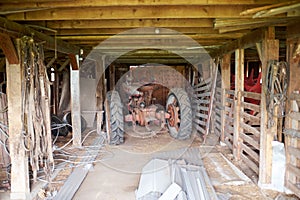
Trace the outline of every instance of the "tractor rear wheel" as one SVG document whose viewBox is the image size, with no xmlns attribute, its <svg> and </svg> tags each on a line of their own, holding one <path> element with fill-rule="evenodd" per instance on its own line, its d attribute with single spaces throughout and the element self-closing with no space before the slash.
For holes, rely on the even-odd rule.
<svg viewBox="0 0 300 200">
<path fill-rule="evenodd" d="M 118 92 L 116 91 L 110 91 L 106 93 L 105 107 L 106 127 L 108 142 L 109 144 L 116 145 L 120 144 L 124 142 L 124 123 L 123 110 L 121 100 Z"/>
<path fill-rule="evenodd" d="M 190 137 L 192 132 L 192 112 L 190 100 L 185 90 L 181 88 L 173 88 L 169 93 L 167 101 L 166 109 L 168 113 L 171 116 L 167 120 L 170 135 L 174 138 L 182 140 L 186 139 Z"/>
</svg>

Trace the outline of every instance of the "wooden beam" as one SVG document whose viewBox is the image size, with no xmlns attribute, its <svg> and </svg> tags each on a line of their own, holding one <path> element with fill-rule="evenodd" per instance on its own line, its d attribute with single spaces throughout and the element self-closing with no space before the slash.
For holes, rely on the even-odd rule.
<svg viewBox="0 0 300 200">
<path fill-rule="evenodd" d="M 262 45 L 259 41 L 259 43 L 256 43 L 256 46 L 257 52 L 259 56 L 260 61 L 262 62 L 263 61 L 262 52 Z"/>
<path fill-rule="evenodd" d="M 109 88 L 110 86 L 110 90 L 114 90 L 115 89 L 116 79 L 115 81 L 116 66 L 115 67 L 116 63 L 114 63 L 110 65 L 109 68 L 109 77 L 108 77 L 110 81 Z"/>
<path fill-rule="evenodd" d="M 300 28 L 299 23 L 292 23 L 294 24 L 289 24 L 287 27 L 287 38 L 291 39 L 293 38 L 300 37 Z"/>
<path fill-rule="evenodd" d="M 6 34 L 10 36 L 15 38 L 19 38 L 25 35 L 33 37 L 33 39 L 37 42 L 43 42 L 44 47 L 48 49 L 55 50 L 59 52 L 68 54 L 71 53 L 77 54 L 79 51 L 79 47 L 76 46 L 55 38 L 42 33 L 35 30 L 22 25 L 8 20 L 2 17 L 0 17 L 0 33 Z"/>
<path fill-rule="evenodd" d="M 263 40 L 264 32 L 265 29 L 259 29 L 254 31 L 253 31 L 236 40 L 235 40 L 224 45 L 218 49 L 214 51 L 212 51 L 211 55 L 214 57 L 221 57 L 225 54 L 234 52 L 236 49 L 241 48 L 245 49 L 255 45 L 257 43 Z"/>
<path fill-rule="evenodd" d="M 260 22 L 258 19 L 252 20 L 251 19 L 246 22 L 243 23 L 241 19 L 241 23 L 236 25 L 232 25 L 220 27 L 218 28 L 220 33 L 225 33 L 235 31 L 242 31 L 257 28 L 265 27 L 273 25 L 281 26 L 285 26 L 289 23 L 292 23 L 300 20 L 299 17 L 284 17 L 280 18 L 276 18 L 266 19 L 262 19 Z"/>
<path fill-rule="evenodd" d="M 300 1 L 294 0 L 293 1 L 281 2 L 276 4 L 275 2 L 271 3 L 273 5 L 269 5 L 260 7 L 247 10 L 240 13 L 240 15 L 251 15 L 259 12 L 268 10 L 269 9 L 276 8 L 284 6 L 293 4 L 298 2 Z"/>
<path fill-rule="evenodd" d="M 22 3 L 37 3 L 44 2 L 48 2 L 51 0 L 10 0 L 9 3 L 17 4 Z M 50 2 L 54 2 L 52 3 L 56 2 L 67 1 L 72 1 L 70 0 L 53 0 Z M 0 3 L 7 3 L 7 0 L 0 0 Z"/>
<path fill-rule="evenodd" d="M 78 62 L 75 55 L 73 54 L 69 54 L 68 56 L 69 58 L 72 70 L 78 70 L 79 69 Z"/>
<path fill-rule="evenodd" d="M 272 127 L 267 127 L 268 121 L 268 113 L 266 101 L 267 97 L 265 92 L 261 92 L 261 117 L 260 132 L 261 130 L 260 139 L 260 152 L 259 181 L 259 185 L 263 186 L 265 184 L 271 184 L 272 168 L 272 143 L 274 136 L 277 132 L 277 124 Z M 262 43 L 263 58 L 262 65 L 262 91 L 265 91 L 267 84 L 266 76 L 267 72 L 267 66 L 269 61 L 274 60 L 279 60 L 279 41 L 275 39 L 275 31 L 274 27 L 269 27 L 264 34 L 264 39 Z"/>
<path fill-rule="evenodd" d="M 96 19 L 86 20 L 79 20 L 77 18 L 73 18 L 78 20 L 63 21 L 60 20 L 56 21 L 46 21 L 46 27 L 54 29 L 71 29 L 80 28 L 84 29 L 89 28 L 128 28 L 151 27 L 162 27 L 166 28 L 173 27 L 196 27 L 200 28 L 207 27 L 213 28 L 213 19 L 205 19 L 201 18 L 191 19 L 186 18 L 180 19 L 133 19 L 129 20 L 125 19 L 117 19 L 119 20 L 112 19 L 94 20 Z"/>
<path fill-rule="evenodd" d="M 176 44 L 182 44 L 184 45 L 181 47 L 177 45 L 177 46 L 173 43 L 169 42 L 167 42 L 172 44 L 167 45 L 163 45 L 163 43 L 161 42 L 156 42 L 159 44 L 153 44 L 154 42 L 151 44 L 143 42 L 141 43 L 131 43 L 127 41 L 120 41 L 119 45 L 116 41 L 112 40 L 108 42 L 107 40 L 106 43 L 101 43 L 105 41 L 101 40 L 69 40 L 66 42 L 73 44 L 80 45 L 78 44 L 85 45 L 94 45 L 92 46 L 99 48 L 97 47 L 101 46 L 101 49 L 108 49 L 106 48 L 117 49 L 128 48 L 133 49 L 131 48 L 138 49 L 144 48 L 146 47 L 152 49 L 159 48 L 163 47 L 167 49 L 182 49 L 189 48 L 189 50 L 194 50 L 191 48 L 197 46 L 202 45 L 203 48 L 208 49 L 216 49 L 220 47 L 222 45 L 232 40 L 220 39 L 203 39 L 199 40 L 195 40 L 195 41 L 194 45 L 187 45 L 190 43 L 186 42 L 183 44 L 183 41 L 179 41 L 177 40 Z M 112 45 L 107 45 L 110 43 Z M 198 43 L 200 44 L 195 44 Z"/>
<path fill-rule="evenodd" d="M 70 86 L 71 100 L 71 113 L 72 127 L 73 141 L 73 145 L 79 147 L 82 145 L 81 142 L 82 137 L 81 132 L 81 119 L 80 92 L 80 74 L 78 68 L 74 70 L 72 65 L 70 70 L 71 76 Z M 72 59 L 70 59 L 71 61 L 71 66 L 72 64 Z M 77 60 L 77 59 L 74 61 L 78 62 Z M 77 67 L 78 65 L 78 63 L 77 62 Z"/>
<path fill-rule="evenodd" d="M 221 98 L 222 105 L 225 109 L 226 103 L 226 96 L 227 98 L 225 91 L 226 89 L 230 89 L 231 67 L 230 68 L 231 58 L 231 54 L 225 54 L 222 59 L 221 64 L 221 73 L 222 79 L 221 77 L 222 83 L 222 94 Z M 225 126 L 226 126 L 225 122 L 226 112 L 224 108 L 223 110 L 221 110 L 221 132 L 221 141 L 224 142 L 225 142 Z"/>
<path fill-rule="evenodd" d="M 121 1 L 115 0 L 103 0 L 99 1 L 81 0 L 74 1 L 66 0 L 62 1 L 56 0 L 57 1 L 41 0 L 26 0 L 22 1 L 18 0 L 10 0 L 9 2 L 5 0 L 0 0 L 1 5 L 0 12 L 12 12 L 26 9 L 57 8 L 61 8 L 78 7 L 82 8 L 87 7 L 96 7 L 119 6 L 156 6 L 167 5 L 171 6 L 178 5 L 182 6 L 189 5 L 229 5 L 227 4 L 235 5 L 239 5 L 243 4 L 248 5 L 260 5 L 271 4 L 281 2 L 277 0 L 260 0 L 262 1 L 245 0 L 238 2 L 239 1 L 223 0 L 214 1 L 200 0 L 175 0 L 177 1 L 169 0 L 159 0 L 161 1 L 146 0 L 142 1 L 138 0 L 125 0 Z"/>
<path fill-rule="evenodd" d="M 80 28 L 78 29 L 74 28 L 72 29 L 58 29 L 56 35 L 59 36 L 70 35 L 74 36 L 79 35 L 113 35 L 121 33 L 126 34 L 123 32 L 131 30 L 130 28 L 88 28 L 84 29 Z M 219 34 L 218 30 L 208 27 L 169 27 L 169 29 L 185 34 Z M 136 34 L 149 34 L 149 31 L 143 31 L 142 29 L 136 32 Z M 166 31 L 165 29 L 161 29 L 159 34 L 166 34 L 170 33 L 170 31 Z M 152 29 L 153 34 L 157 28 L 153 27 L 154 28 L 146 28 L 148 29 Z"/>
<path fill-rule="evenodd" d="M 243 101 L 241 93 L 243 92 L 244 88 L 244 49 L 237 49 L 235 52 L 235 95 L 236 97 L 234 101 L 234 123 L 233 144 L 233 153 L 234 157 L 236 160 L 240 160 L 241 156 L 241 143 L 240 134 L 242 129 L 239 124 L 243 121 L 242 115 L 241 117 L 240 113 L 242 110 L 241 102 Z"/>
<path fill-rule="evenodd" d="M 22 121 L 22 109 L 21 107 L 23 98 L 21 89 L 22 85 L 21 77 L 22 75 L 21 68 L 21 64 L 10 64 L 7 59 L 6 67 L 7 79 L 8 112 L 9 134 L 9 145 L 11 161 L 11 194 L 10 199 L 27 199 L 29 196 L 29 180 L 28 161 L 23 142 L 24 144 Z"/>
<path fill-rule="evenodd" d="M 167 64 L 184 64 L 188 63 L 188 61 L 184 59 L 157 59 L 155 58 L 151 59 L 143 58 L 135 59 L 125 58 L 121 58 L 119 59 L 115 59 L 115 62 L 127 64 L 145 64 L 150 63 Z"/>
<path fill-rule="evenodd" d="M 263 24 L 275 22 L 276 23 L 281 22 L 285 22 L 291 20 L 295 20 L 299 18 L 295 17 L 272 17 L 274 18 L 270 18 L 256 19 L 250 18 L 232 19 L 233 18 L 225 19 L 215 19 L 214 22 L 214 28 L 218 28 L 216 29 L 227 27 L 234 27 L 234 26 L 238 27 L 243 26 L 248 26 L 258 24 Z"/>
<path fill-rule="evenodd" d="M 282 7 L 274 8 L 263 13 L 255 13 L 257 14 L 252 17 L 260 17 L 258 18 L 264 17 L 268 17 L 284 13 L 286 13 L 293 10 L 297 10 L 300 6 L 299 0 L 298 3 Z"/>
<path fill-rule="evenodd" d="M 242 5 L 202 6 L 172 6 L 168 5 L 166 6 L 134 6 L 130 7 L 126 6 L 108 7 L 91 7 L 83 9 L 79 8 L 52 9 L 40 11 L 35 11 L 23 13 L 10 14 L 6 15 L 8 19 L 13 20 L 23 20 L 27 21 L 32 20 L 67 20 L 80 19 L 84 20 L 107 19 L 162 19 L 171 18 L 175 19 L 188 18 L 241 18 L 239 13 L 245 10 L 253 7 L 254 6 Z"/>
<path fill-rule="evenodd" d="M 3 51 L 5 55 L 5 56 L 10 64 L 18 64 L 19 62 L 18 53 L 17 55 L 16 49 L 11 39 L 8 35 L 0 33 L 0 47 Z"/>
<path fill-rule="evenodd" d="M 166 39 L 171 40 L 171 39 L 175 40 L 183 38 L 186 39 L 187 35 L 183 36 L 178 33 L 177 35 L 172 34 L 156 34 L 153 32 L 152 36 L 148 31 L 148 35 L 136 34 L 129 34 L 131 35 L 123 34 L 115 35 L 112 37 L 108 35 L 90 35 L 80 36 L 82 35 L 76 36 L 71 35 L 69 36 L 58 36 L 57 38 L 64 40 L 105 40 L 111 38 L 115 40 L 125 40 L 129 42 L 132 40 L 137 41 L 142 40 L 142 41 L 158 39 L 160 40 L 162 39 Z M 196 34 L 188 35 L 188 37 L 195 40 L 204 39 L 234 39 L 242 37 L 245 34 L 241 33 L 238 33 L 216 34 L 210 33 L 212 34 Z"/>
</svg>

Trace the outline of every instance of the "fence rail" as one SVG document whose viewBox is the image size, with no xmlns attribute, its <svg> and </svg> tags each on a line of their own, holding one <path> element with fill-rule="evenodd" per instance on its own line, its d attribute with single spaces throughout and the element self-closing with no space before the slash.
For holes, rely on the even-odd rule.
<svg viewBox="0 0 300 200">
<path fill-rule="evenodd" d="M 194 94 L 193 101 L 195 105 L 194 108 L 194 114 L 193 123 L 194 127 L 199 134 L 205 134 L 206 124 L 208 117 L 208 113 L 210 100 L 211 90 L 211 79 L 209 78 L 210 79 L 203 80 L 198 84 L 194 86 Z"/>
<path fill-rule="evenodd" d="M 257 175 L 259 172 L 259 161 L 260 139 L 260 123 L 261 119 L 260 114 L 260 105 L 257 104 L 261 98 L 261 94 L 243 91 L 241 93 L 243 101 L 242 100 L 240 114 L 241 119 L 239 124 L 241 129 L 240 138 L 242 142 L 241 147 L 241 158 Z"/>
<path fill-rule="evenodd" d="M 299 106 L 300 94 L 293 94 L 289 97 L 290 101 L 291 112 L 287 115 L 286 120 L 284 133 L 285 135 L 286 157 L 286 167 L 285 186 L 293 192 L 300 198 L 300 128 L 299 130 L 300 113 Z"/>
</svg>

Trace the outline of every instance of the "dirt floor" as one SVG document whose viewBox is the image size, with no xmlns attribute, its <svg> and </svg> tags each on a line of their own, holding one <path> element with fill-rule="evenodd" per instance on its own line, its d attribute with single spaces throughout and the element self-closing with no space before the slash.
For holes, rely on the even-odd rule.
<svg viewBox="0 0 300 200">
<path fill-rule="evenodd" d="M 205 145 L 202 144 L 202 140 L 197 136 L 185 141 L 178 141 L 170 137 L 168 133 L 163 133 L 150 137 L 142 138 L 132 133 L 126 134 L 126 139 L 124 144 L 117 146 L 106 146 L 105 149 L 111 156 L 107 156 L 102 162 L 95 165 L 93 169 L 88 175 L 75 195 L 73 199 L 76 200 L 87 199 L 92 200 L 96 199 L 107 200 L 131 200 L 135 199 L 135 191 L 138 186 L 141 171 L 144 165 L 152 159 L 156 153 L 190 147 L 199 147 L 204 165 L 209 175 L 218 195 L 224 199 L 287 199 L 285 196 L 281 195 L 277 192 L 260 190 L 255 183 L 233 165 L 230 161 L 230 151 L 225 147 L 219 146 L 218 138 L 212 135 L 208 138 Z M 220 152 L 226 153 L 224 157 Z M 288 199 L 293 199 L 297 199 L 290 197 Z"/>
<path fill-rule="evenodd" d="M 181 141 L 171 138 L 166 130 L 156 134 L 142 135 L 143 130 L 138 130 L 134 132 L 127 128 L 127 132 L 124 144 L 116 146 L 105 145 L 100 152 L 93 167 L 89 172 L 73 199 L 78 200 L 86 199 L 91 200 L 134 200 L 136 191 L 143 166 L 154 157 L 162 152 L 172 151 L 185 148 L 199 148 L 203 164 L 220 199 L 231 199 L 236 200 L 245 199 L 264 199 L 268 200 L 273 199 L 279 200 L 290 199 L 297 199 L 297 198 L 281 194 L 267 190 L 261 190 L 256 186 L 257 179 L 256 175 L 246 166 L 239 163 L 234 163 L 231 152 L 228 148 L 219 145 L 218 137 L 214 134 L 210 134 L 206 141 L 206 144 L 202 144 L 202 139 L 198 136 L 193 136 L 190 140 Z M 0 199 L 9 199 L 9 193 L 0 193 Z M 96 134 L 91 134 L 87 141 L 90 144 Z M 240 165 L 248 177 L 240 170 L 236 166 Z M 63 180 L 59 174 L 57 178 Z"/>
</svg>

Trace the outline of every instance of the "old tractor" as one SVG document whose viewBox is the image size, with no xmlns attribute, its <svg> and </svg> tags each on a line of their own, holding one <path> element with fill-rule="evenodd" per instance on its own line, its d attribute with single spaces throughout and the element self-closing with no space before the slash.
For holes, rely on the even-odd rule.
<svg viewBox="0 0 300 200">
<path fill-rule="evenodd" d="M 105 107 L 106 126 L 109 144 L 120 144 L 124 142 L 124 136 L 125 122 L 130 124 L 133 132 L 134 131 L 144 135 L 150 135 L 162 130 L 169 130 L 169 134 L 174 138 L 183 140 L 189 138 L 192 132 L 192 116 L 191 101 L 187 92 L 186 91 L 187 84 L 183 76 L 175 70 L 169 67 L 155 67 L 155 69 L 149 67 L 133 69 L 126 75 L 124 77 L 116 87 L 117 89 L 108 92 L 106 96 Z M 172 81 L 162 81 L 168 77 L 173 77 Z M 140 127 L 144 127 L 144 131 L 140 131 Z M 182 87 L 171 87 L 173 86 L 184 86 Z"/>
</svg>

